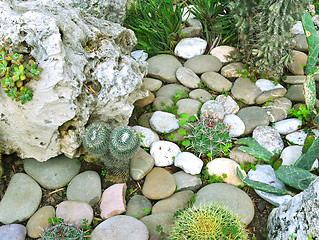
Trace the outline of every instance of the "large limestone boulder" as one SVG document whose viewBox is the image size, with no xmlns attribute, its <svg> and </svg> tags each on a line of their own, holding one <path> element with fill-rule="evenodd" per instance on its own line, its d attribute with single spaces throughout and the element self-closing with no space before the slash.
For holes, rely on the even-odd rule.
<svg viewBox="0 0 319 240">
<path fill-rule="evenodd" d="M 11 38 L 13 43 L 13 51 L 32 56 L 43 70 L 38 81 L 32 80 L 26 85 L 34 92 L 32 100 L 23 104 L 12 100 L 5 94 L 4 89 L 0 89 L 0 145 L 6 154 L 17 152 L 20 158 L 34 158 L 41 162 L 63 153 L 68 157 L 73 158 L 79 156 L 82 134 L 86 125 L 92 122 L 99 121 L 105 122 L 112 128 L 118 125 L 123 125 L 127 123 L 133 109 L 133 104 L 136 100 L 147 96 L 146 91 L 141 89 L 142 79 L 146 74 L 147 68 L 145 62 L 136 62 L 129 54 L 137 42 L 133 32 L 119 25 L 103 19 L 98 19 L 74 6 L 73 0 L 32 0 L 28 1 L 16 0 L 0 1 L 0 36 Z M 92 46 L 93 52 L 84 49 L 88 44 Z"/>
<path fill-rule="evenodd" d="M 319 236 L 319 178 L 315 179 L 308 188 L 299 194 L 295 195 L 288 203 L 281 205 L 277 208 L 273 209 L 268 218 L 268 223 L 267 227 L 268 233 L 268 239 L 275 240 L 290 239 L 292 234 L 298 239 L 307 239 L 310 234 L 315 237 Z"/>
</svg>

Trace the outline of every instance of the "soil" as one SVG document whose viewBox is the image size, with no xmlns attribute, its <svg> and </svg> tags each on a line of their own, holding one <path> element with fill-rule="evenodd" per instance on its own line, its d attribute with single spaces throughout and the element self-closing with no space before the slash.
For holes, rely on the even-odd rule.
<svg viewBox="0 0 319 240">
<path fill-rule="evenodd" d="M 266 234 L 267 218 L 273 207 L 273 206 L 262 199 L 256 194 L 254 190 L 250 188 L 244 189 L 253 201 L 255 210 L 255 216 L 251 223 L 246 227 L 249 233 L 250 239 L 266 240 Z M 0 181 L 0 200 L 3 196 L 12 176 L 16 173 L 24 173 L 23 164 L 23 160 L 19 159 L 16 155 L 3 155 L 2 159 L 4 170 L 4 174 Z M 50 205 L 56 207 L 61 202 L 66 200 L 66 187 L 53 190 L 49 190 L 42 188 L 43 197 L 39 208 L 41 207 Z M 128 179 L 127 186 L 126 201 L 128 202 L 133 195 L 138 194 L 142 194 L 141 187 L 143 186 L 144 180 L 136 181 L 131 178 Z M 81 172 L 92 170 L 100 174 L 102 173 L 103 167 L 97 163 L 89 163 L 82 160 L 81 167 Z M 94 217 L 99 223 L 103 221 L 100 217 L 100 211 L 97 205 L 94 208 Z M 104 179 L 101 174 L 102 183 L 102 191 L 115 183 L 108 181 L 103 181 Z M 172 167 L 166 167 L 166 169 L 172 173 L 180 170 L 174 166 Z M 27 237 L 26 240 L 31 240 L 32 238 Z M 26 221 L 21 224 L 26 225 L 27 221 Z M 0 224 L 1 227 L 4 224 Z"/>
</svg>

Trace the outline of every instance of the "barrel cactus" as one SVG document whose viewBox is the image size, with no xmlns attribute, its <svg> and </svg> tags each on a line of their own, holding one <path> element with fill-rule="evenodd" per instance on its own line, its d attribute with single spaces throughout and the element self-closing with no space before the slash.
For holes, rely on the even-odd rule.
<svg viewBox="0 0 319 240">
<path fill-rule="evenodd" d="M 87 127 L 83 136 L 83 144 L 86 149 L 90 153 L 98 155 L 105 155 L 108 151 L 108 147 L 109 141 L 110 131 L 106 126 L 104 123 L 93 123 Z"/>
<path fill-rule="evenodd" d="M 130 161 L 127 157 L 127 159 L 118 159 L 109 154 L 106 155 L 101 157 L 101 159 L 100 159 L 104 166 L 105 172 L 106 175 L 109 180 L 116 183 L 123 183 L 127 181 L 129 177 L 129 169 Z"/>
<path fill-rule="evenodd" d="M 193 207 L 186 208 L 175 214 L 176 219 L 168 239 L 172 240 L 191 239 L 209 239 L 214 240 L 225 239 L 248 240 L 248 235 L 245 229 L 245 225 L 241 222 L 237 216 L 232 213 L 227 208 L 220 204 L 213 204 L 214 205 L 191 206 Z"/>
<path fill-rule="evenodd" d="M 200 118 L 202 119 L 197 119 L 197 121 L 187 123 L 189 130 L 184 132 L 178 131 L 182 134 L 184 133 L 187 140 L 183 142 L 184 146 L 192 148 L 201 155 L 211 157 L 218 156 L 223 154 L 225 149 L 231 144 L 231 138 L 229 134 L 228 127 L 224 124 L 222 119 L 212 117 L 208 116 L 204 116 Z"/>
<path fill-rule="evenodd" d="M 121 127 L 123 126 L 118 126 L 120 127 L 117 127 L 111 132 L 109 140 L 109 149 L 112 156 L 117 159 L 128 159 L 134 155 L 138 150 L 140 145 L 140 138 L 138 134 L 132 127 L 127 126 Z"/>
</svg>

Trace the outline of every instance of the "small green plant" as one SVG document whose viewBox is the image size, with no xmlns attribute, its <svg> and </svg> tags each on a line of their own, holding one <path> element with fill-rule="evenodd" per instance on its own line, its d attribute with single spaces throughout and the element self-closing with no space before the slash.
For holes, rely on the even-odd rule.
<svg viewBox="0 0 319 240">
<path fill-rule="evenodd" d="M 102 170 L 101 174 L 104 178 L 104 182 L 107 182 L 111 180 L 107 177 L 107 173 L 106 170 Z"/>
<path fill-rule="evenodd" d="M 161 225 L 157 225 L 156 228 L 156 232 L 158 232 L 160 236 L 159 240 L 160 239 L 164 239 L 163 238 L 165 235 L 163 227 Z"/>
<path fill-rule="evenodd" d="M 202 116 L 201 119 L 196 119 L 196 117 L 192 116 L 187 120 L 187 115 L 186 113 L 179 116 L 183 119 L 179 122 L 180 126 L 186 125 L 191 129 L 187 132 L 183 129 L 178 130 L 179 134 L 183 135 L 187 138 L 182 144 L 186 147 L 192 148 L 195 152 L 199 153 L 199 156 L 203 155 L 211 158 L 215 156 L 220 156 L 226 152 L 229 153 L 229 149 L 231 146 L 231 138 L 227 126 L 220 119 L 208 116 Z"/>
<path fill-rule="evenodd" d="M 245 229 L 245 225 L 241 222 L 237 216 L 232 213 L 227 208 L 220 204 L 211 205 L 193 206 L 186 208 L 174 216 L 176 218 L 168 240 L 194 239 L 205 240 L 203 239 L 218 240 L 222 239 L 224 240 L 229 239 L 244 240 L 248 240 L 248 235 Z"/>
<path fill-rule="evenodd" d="M 304 146 L 302 151 L 303 153 L 299 158 L 294 164 L 293 166 L 281 165 L 280 159 L 276 156 L 272 156 L 272 153 L 271 153 L 257 143 L 254 139 L 250 138 L 243 138 L 235 142 L 237 144 L 243 144 L 248 145 L 248 147 L 242 146 L 238 149 L 250 154 L 254 156 L 258 159 L 262 159 L 267 163 L 271 164 L 275 171 L 275 174 L 277 178 L 290 187 L 290 188 L 286 187 L 283 189 L 279 189 L 270 185 L 260 182 L 251 180 L 247 177 L 244 177 L 242 173 L 237 168 L 237 173 L 240 179 L 247 185 L 256 189 L 280 195 L 289 194 L 293 196 L 297 193 L 290 189 L 293 188 L 299 190 L 305 190 L 309 186 L 311 182 L 317 178 L 317 176 L 309 172 L 319 153 L 319 137 L 315 141 L 313 136 L 308 135 Z"/>
<path fill-rule="evenodd" d="M 75 226 L 71 224 L 65 223 L 63 219 L 54 217 L 48 219 L 48 223 L 53 226 L 46 228 L 41 237 L 42 240 L 60 240 L 64 239 L 81 240 L 87 239 L 89 236 L 89 232 L 87 231 L 83 231 L 83 229 L 82 228 L 78 228 Z"/>
<path fill-rule="evenodd" d="M 184 91 L 179 89 L 179 90 L 176 91 L 174 97 L 173 95 L 171 99 L 173 103 L 172 106 L 166 106 L 166 107 L 165 111 L 176 115 L 177 114 L 178 106 L 175 104 L 180 100 L 188 97 L 188 95 L 189 91 L 184 90 Z M 165 103 L 164 104 L 165 106 Z"/>
<path fill-rule="evenodd" d="M 190 0 L 189 2 L 195 7 L 191 11 L 195 16 L 203 25 L 204 33 L 209 49 L 213 46 L 213 42 L 216 38 L 224 44 L 236 41 L 236 34 L 234 26 L 234 20 L 231 14 L 227 13 L 227 8 L 230 0 L 223 1 L 217 0 Z"/>
<path fill-rule="evenodd" d="M 315 75 L 319 74 L 319 67 L 315 68 L 318 61 L 319 45 L 319 38 L 317 35 L 315 27 L 310 14 L 306 10 L 302 17 L 302 22 L 305 33 L 307 40 L 309 50 L 308 51 L 308 56 L 306 70 L 306 81 L 303 86 L 304 86 L 304 93 L 306 106 L 309 111 L 313 111 L 315 103 L 316 95 Z"/>
<path fill-rule="evenodd" d="M 301 104 L 298 110 L 297 110 L 293 108 L 289 110 L 290 115 L 293 117 L 295 117 L 302 121 L 302 124 L 305 125 L 307 121 L 308 122 L 314 117 L 314 113 L 312 112 L 311 112 L 302 105 Z"/>
<path fill-rule="evenodd" d="M 0 47 L 0 81 L 8 96 L 13 100 L 20 101 L 23 105 L 26 101 L 30 101 L 33 95 L 31 90 L 24 85 L 31 80 L 39 80 L 39 75 L 42 71 L 42 68 L 38 68 L 37 62 L 30 60 L 27 62 L 24 61 L 24 55 L 13 52 L 11 44 L 12 42 L 10 38 L 4 39 L 3 37 Z"/>
<path fill-rule="evenodd" d="M 174 49 L 180 37 L 182 26 L 182 6 L 179 4 L 174 5 L 173 1 L 151 0 L 146 1 L 142 0 L 136 0 L 127 11 L 126 17 L 124 21 L 124 26 L 133 30 L 137 38 L 138 46 L 135 48 L 145 50 L 148 54 L 153 55 L 164 53 L 172 54 Z"/>
<path fill-rule="evenodd" d="M 201 177 L 204 184 L 221 183 L 223 183 L 225 178 L 227 178 L 227 174 L 224 173 L 222 176 L 218 176 L 218 178 L 216 174 L 210 175 L 209 174 L 207 170 L 207 168 L 206 166 L 202 172 L 202 177 Z"/>
</svg>

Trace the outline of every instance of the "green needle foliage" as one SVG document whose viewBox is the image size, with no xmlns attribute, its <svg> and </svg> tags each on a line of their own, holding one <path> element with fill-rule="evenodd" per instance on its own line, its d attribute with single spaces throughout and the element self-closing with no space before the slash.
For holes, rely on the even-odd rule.
<svg viewBox="0 0 319 240">
<path fill-rule="evenodd" d="M 214 41 L 217 37 L 223 44 L 228 43 L 236 41 L 236 32 L 234 26 L 235 26 L 233 16 L 227 13 L 228 4 L 231 1 L 227 0 L 188 0 L 195 8 L 190 10 L 195 16 L 203 25 L 205 36 L 209 47 L 211 47 Z"/>
<path fill-rule="evenodd" d="M 136 0 L 128 10 L 124 22 L 124 26 L 133 30 L 137 38 L 138 44 L 136 48 L 139 49 L 145 50 L 148 54 L 153 55 L 164 53 L 172 53 L 180 37 L 182 26 L 182 4 L 176 4 L 176 8 L 173 4 L 173 1 L 153 0 Z"/>
</svg>

